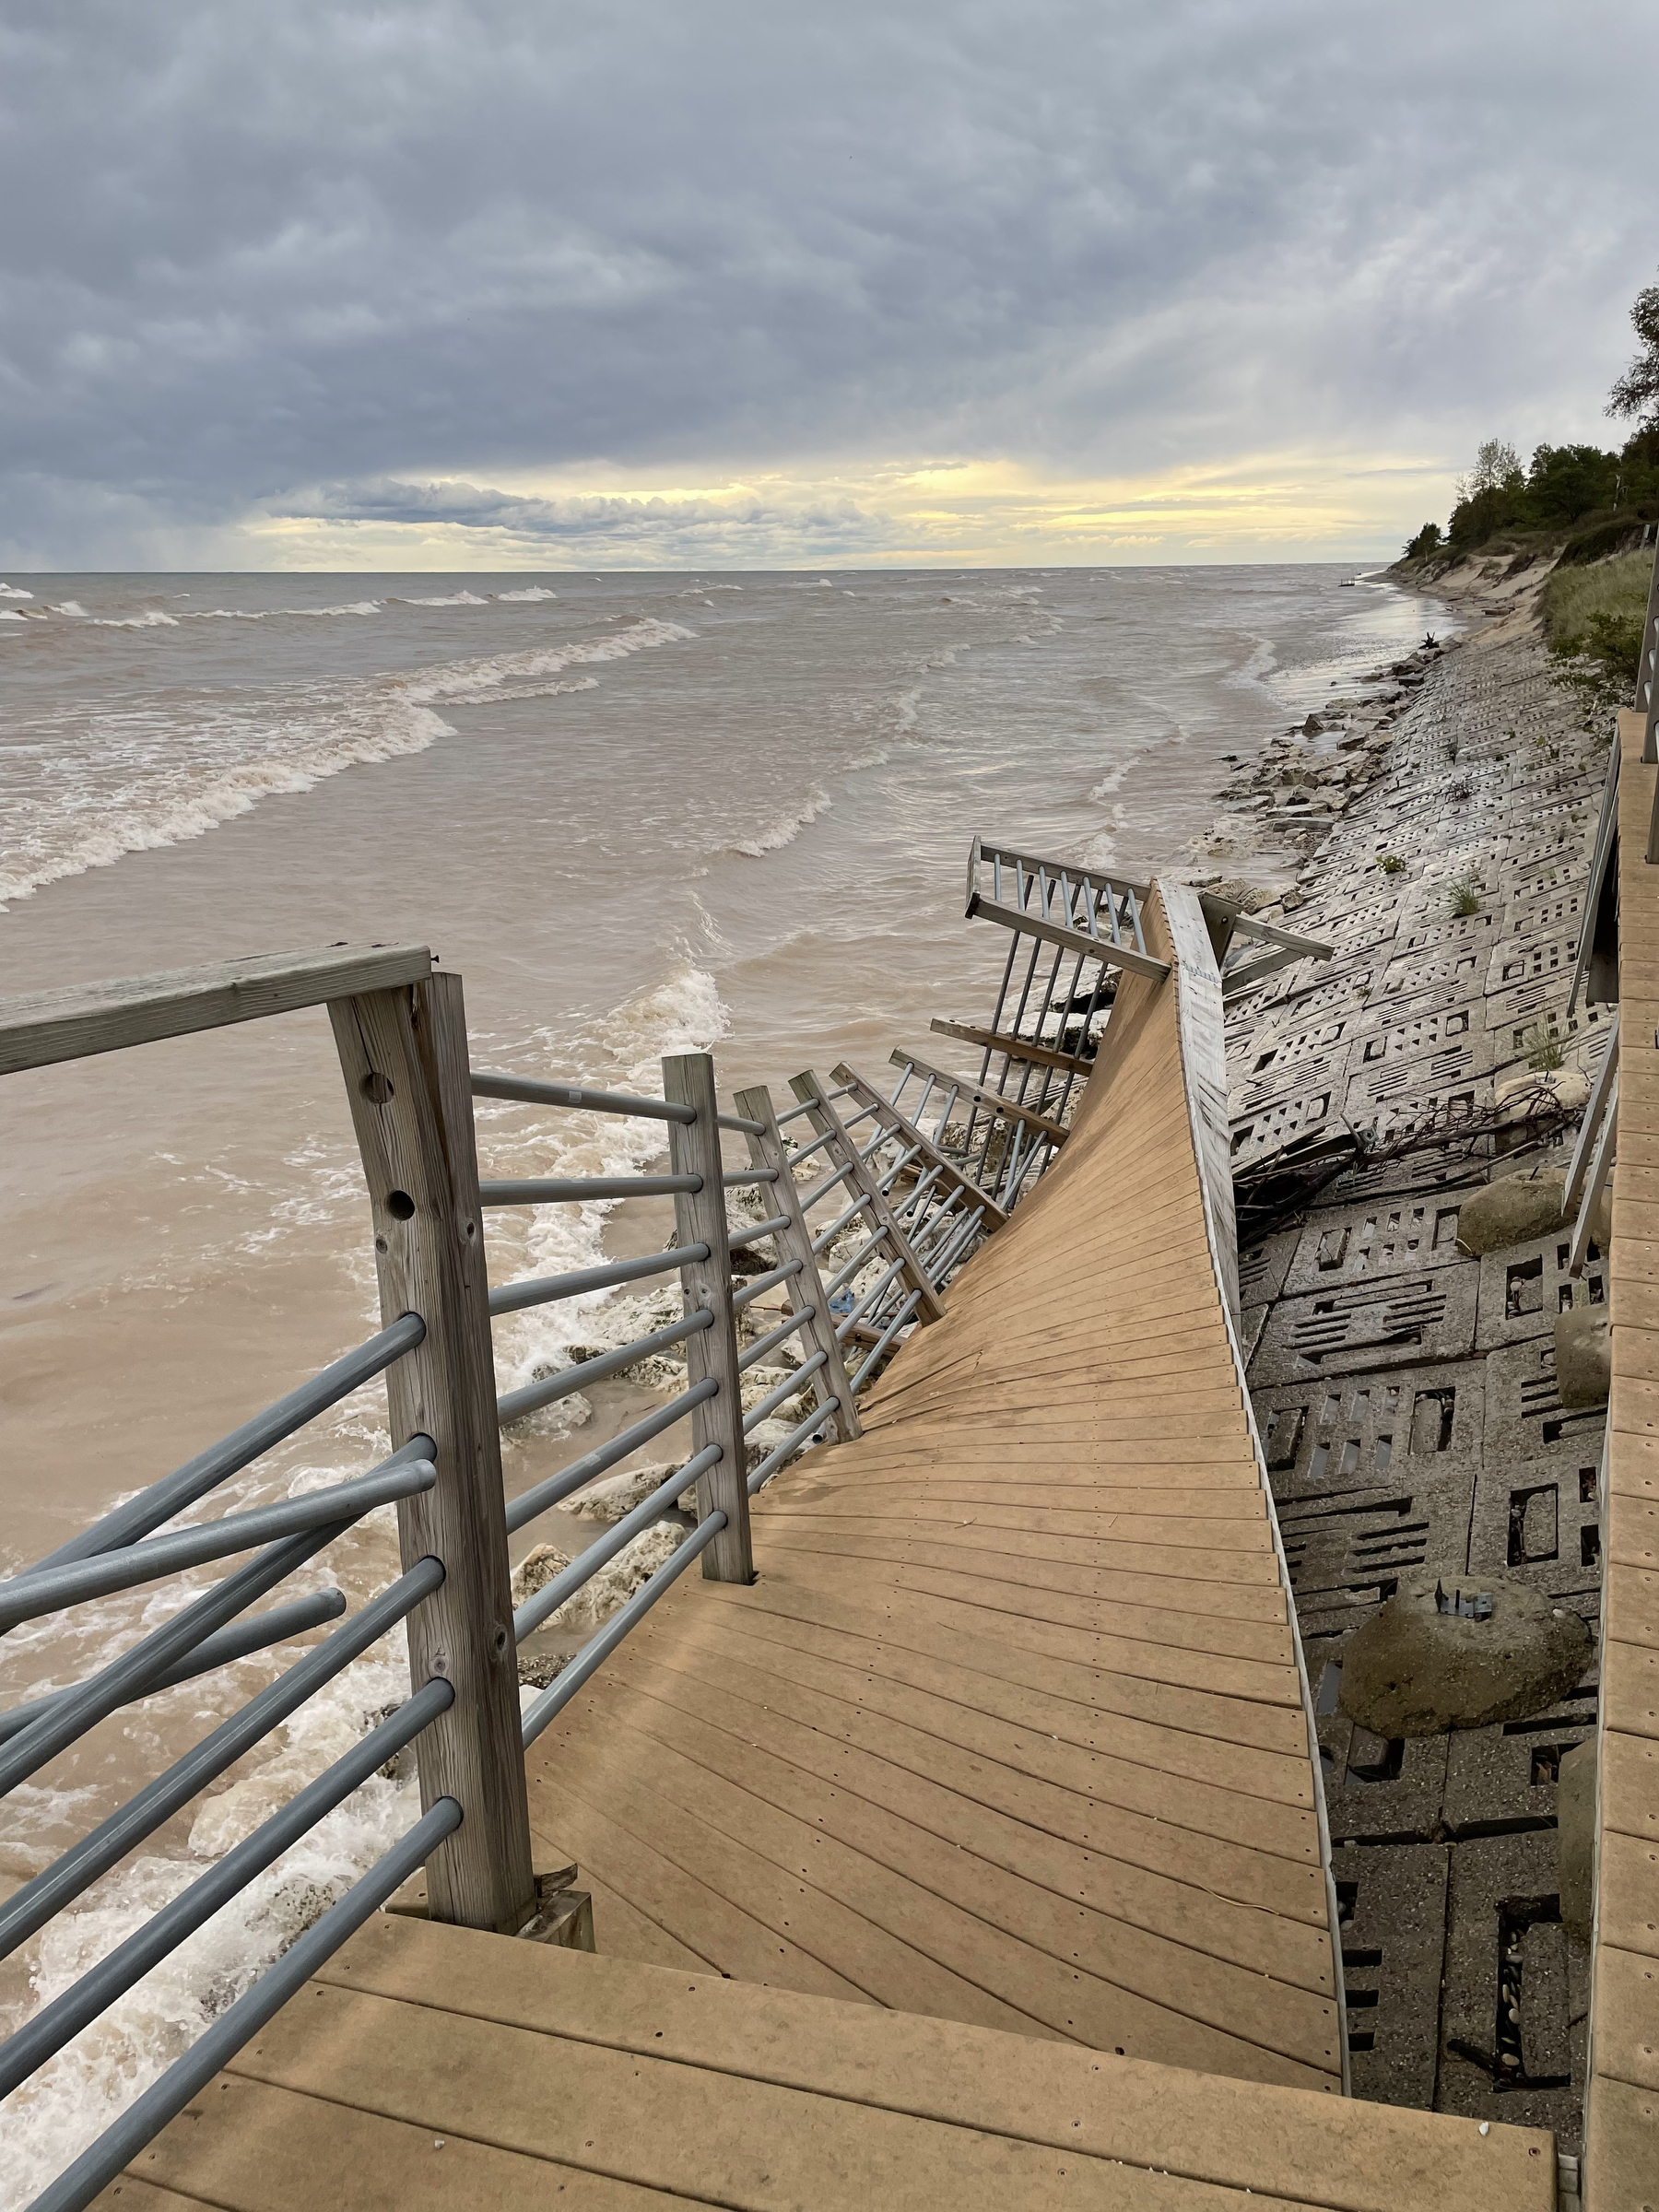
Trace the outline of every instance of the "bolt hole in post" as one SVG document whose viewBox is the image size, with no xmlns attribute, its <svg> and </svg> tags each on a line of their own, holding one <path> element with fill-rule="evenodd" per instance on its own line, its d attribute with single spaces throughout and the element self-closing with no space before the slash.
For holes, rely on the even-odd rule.
<svg viewBox="0 0 1659 2212">
<path fill-rule="evenodd" d="M 359 1088 L 362 1096 L 371 1103 L 379 1105 L 387 1103 L 394 1095 L 394 1088 L 389 1077 L 378 1071 L 371 1071 L 361 1078 Z"/>
<path fill-rule="evenodd" d="M 413 1199 L 404 1191 L 394 1189 L 388 1193 L 385 1200 L 386 1207 L 394 1218 L 406 1221 L 413 1218 L 416 1208 Z"/>
</svg>

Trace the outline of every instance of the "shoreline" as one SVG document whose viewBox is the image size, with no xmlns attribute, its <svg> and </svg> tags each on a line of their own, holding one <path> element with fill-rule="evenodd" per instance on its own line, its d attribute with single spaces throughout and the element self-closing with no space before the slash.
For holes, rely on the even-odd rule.
<svg viewBox="0 0 1659 2212">
<path fill-rule="evenodd" d="M 1240 1236 L 1248 1381 L 1288 1552 L 1318 1725 L 1345 1939 L 1355 2094 L 1374 2100 L 1551 2127 L 1564 2154 L 1580 2148 L 1588 1992 L 1588 1947 L 1563 1927 L 1555 1783 L 1563 1756 L 1595 1731 L 1594 1664 L 1565 1698 L 1519 1721 L 1394 1741 L 1362 1727 L 1340 1708 L 1345 1641 L 1410 1571 L 1529 1583 L 1596 1631 L 1600 1587 L 1597 1478 L 1606 1407 L 1560 1401 L 1554 1371 L 1557 1320 L 1606 1299 L 1594 1259 L 1579 1285 L 1565 1275 L 1565 1229 L 1470 1253 L 1457 1241 L 1461 1211 L 1486 1184 L 1564 1166 L 1571 1116 L 1491 1129 L 1507 1086 L 1537 1088 L 1541 1057 L 1564 1107 L 1581 1101 L 1605 1026 L 1587 1007 L 1564 1012 L 1607 752 L 1552 683 L 1534 613 L 1537 572 L 1503 584 L 1475 575 L 1444 595 L 1470 628 L 1388 665 L 1391 690 L 1371 702 L 1333 701 L 1329 726 L 1280 740 L 1256 777 L 1225 794 L 1257 819 L 1301 822 L 1305 859 L 1293 885 L 1253 908 L 1333 947 L 1332 958 L 1284 969 L 1228 1010 L 1230 1090 L 1235 1168 L 1300 1137 L 1358 1134 L 1362 1156 L 1261 1233 Z"/>
</svg>

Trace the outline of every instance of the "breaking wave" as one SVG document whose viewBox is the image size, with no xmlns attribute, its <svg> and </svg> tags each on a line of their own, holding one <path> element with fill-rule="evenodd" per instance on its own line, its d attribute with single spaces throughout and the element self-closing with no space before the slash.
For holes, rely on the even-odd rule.
<svg viewBox="0 0 1659 2212">
<path fill-rule="evenodd" d="M 730 849 L 735 853 L 751 857 L 759 857 L 792 844 L 802 829 L 814 821 L 833 805 L 829 794 L 815 785 L 796 810 L 780 815 L 749 839 L 735 841 Z"/>
<path fill-rule="evenodd" d="M 605 663 L 692 638 L 696 633 L 677 623 L 645 618 L 603 635 L 519 653 L 488 655 L 325 689 L 298 688 L 258 702 L 217 705 L 209 719 L 198 719 L 187 696 L 171 708 L 98 714 L 84 728 L 78 761 L 58 747 L 59 764 L 31 806 L 19 806 L 0 871 L 0 910 L 53 882 L 112 864 L 127 853 L 179 843 L 243 814 L 272 794 L 300 793 L 353 766 L 380 763 L 424 749 L 453 731 L 438 708 L 546 696 L 591 688 L 595 677 L 559 681 L 565 670 Z"/>
</svg>

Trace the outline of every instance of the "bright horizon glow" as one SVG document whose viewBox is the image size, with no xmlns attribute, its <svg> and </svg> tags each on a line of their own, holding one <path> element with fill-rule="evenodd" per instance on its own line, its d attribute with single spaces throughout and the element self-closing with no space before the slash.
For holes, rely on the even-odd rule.
<svg viewBox="0 0 1659 2212">
<path fill-rule="evenodd" d="M 377 572 L 731 569 L 756 571 L 830 566 L 1034 568 L 1318 561 L 1392 562 L 1422 519 L 1449 506 L 1453 467 L 1441 458 L 1254 454 L 1219 465 L 1173 468 L 1156 476 L 1046 480 L 1037 469 L 1008 460 L 969 459 L 747 472 L 719 480 L 615 468 L 513 473 L 483 496 L 533 510 L 524 524 L 267 512 L 212 536 L 224 569 Z M 478 479 L 458 476 L 400 488 L 442 500 L 479 496 Z"/>
</svg>

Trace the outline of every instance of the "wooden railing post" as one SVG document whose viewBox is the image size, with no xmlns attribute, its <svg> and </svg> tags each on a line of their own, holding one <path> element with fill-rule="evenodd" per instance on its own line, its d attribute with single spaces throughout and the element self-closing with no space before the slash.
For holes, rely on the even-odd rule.
<svg viewBox="0 0 1659 2212">
<path fill-rule="evenodd" d="M 790 1223 L 772 1239 L 781 1264 L 800 1259 L 801 1269 L 785 1286 L 791 1314 L 813 1308 L 813 1314 L 799 1333 L 805 1353 L 824 1353 L 825 1364 L 811 1377 L 816 1404 L 836 1397 L 835 1434 L 843 1442 L 862 1433 L 855 1405 L 800 1202 L 799 1192 L 778 1125 L 769 1088 L 760 1086 L 735 1093 L 735 1103 L 739 1116 L 761 1124 L 761 1133 L 747 1136 L 752 1166 L 776 1170 L 777 1182 L 760 1186 L 760 1198 L 767 1218 L 786 1213 Z"/>
<path fill-rule="evenodd" d="M 399 1503 L 399 1542 L 406 1569 L 429 1555 L 443 1562 L 445 1582 L 409 1616 L 409 1664 L 416 1688 L 436 1675 L 453 1684 L 455 1701 L 420 1737 L 418 1764 L 423 1808 L 448 1795 L 462 1804 L 464 1822 L 435 1852 L 426 1869 L 430 1917 L 514 1935 L 535 1912 L 488 1298 L 461 978 L 441 972 L 412 986 L 331 1001 L 329 1008 L 370 1193 L 383 1320 L 416 1312 L 426 1322 L 425 1340 L 386 1372 L 393 1445 L 423 1432 L 434 1441 L 438 1480 L 432 1491 Z"/>
<path fill-rule="evenodd" d="M 722 1457 L 698 1477 L 699 1519 L 718 1509 L 725 1513 L 726 1524 L 701 1553 L 704 1578 L 746 1583 L 754 1582 L 740 1383 L 732 1302 L 732 1279 L 713 1064 L 707 1053 L 688 1053 L 664 1058 L 664 1098 L 694 1109 L 695 1122 L 668 1124 L 671 1171 L 702 1178 L 700 1191 L 675 1194 L 677 1244 L 707 1244 L 710 1257 L 681 1269 L 684 1312 L 710 1311 L 714 1324 L 685 1340 L 690 1384 L 712 1377 L 718 1392 L 691 1411 L 695 1452 L 718 1444 Z"/>
</svg>

